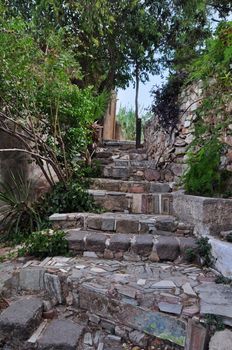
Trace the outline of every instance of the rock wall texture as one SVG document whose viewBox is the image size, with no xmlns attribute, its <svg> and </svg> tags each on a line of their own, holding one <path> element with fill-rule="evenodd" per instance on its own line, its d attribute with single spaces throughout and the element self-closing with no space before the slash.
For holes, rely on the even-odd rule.
<svg viewBox="0 0 232 350">
<path fill-rule="evenodd" d="M 187 155 L 186 155 L 188 147 L 194 139 L 195 123 L 197 116 L 197 108 L 201 105 L 203 98 L 203 88 L 201 83 L 194 84 L 183 90 L 180 96 L 180 111 L 179 120 L 175 128 L 163 129 L 155 115 L 146 125 L 144 130 L 145 136 L 145 145 L 149 159 L 155 159 L 157 168 L 163 175 L 163 181 L 178 181 L 186 169 L 187 167 Z M 222 167 L 228 171 L 232 171 L 232 121 L 226 130 L 224 129 L 221 135 L 221 141 L 225 146 L 225 152 L 221 160 Z M 212 113 L 205 122 L 210 123 L 214 126 L 219 120 Z M 232 111 L 232 104 L 225 107 Z"/>
<path fill-rule="evenodd" d="M 38 197 L 45 191 L 49 188 L 49 186 L 39 166 L 25 153 L 16 151 L 10 152 L 4 152 L 0 153 L 0 182 L 7 184 L 11 186 L 15 186 L 14 182 L 15 180 L 20 183 L 27 181 L 29 181 L 33 190 L 33 196 Z M 20 142 L 15 138 L 10 136 L 3 132 L 0 132 L 0 149 L 12 149 L 17 148 L 19 149 L 24 148 Z M 54 173 L 54 178 L 56 178 L 55 175 Z"/>
</svg>

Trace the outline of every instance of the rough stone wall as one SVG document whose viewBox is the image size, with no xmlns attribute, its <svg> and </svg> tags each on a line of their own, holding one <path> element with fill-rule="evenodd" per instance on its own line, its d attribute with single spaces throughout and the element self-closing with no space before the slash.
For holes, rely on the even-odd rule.
<svg viewBox="0 0 232 350">
<path fill-rule="evenodd" d="M 186 155 L 189 144 L 193 141 L 195 128 L 194 123 L 197 117 L 196 111 L 202 102 L 203 94 L 203 89 L 200 83 L 188 87 L 187 89 L 183 90 L 180 96 L 180 113 L 179 120 L 175 128 L 166 130 L 162 127 L 155 116 L 146 124 L 145 131 L 145 147 L 146 147 L 149 159 L 154 159 L 158 170 L 160 170 L 161 174 L 165 172 L 164 180 L 169 181 L 178 181 L 183 174 L 187 167 L 187 155 Z M 232 123 L 228 128 L 221 136 L 221 140 L 225 145 L 225 153 L 221 160 L 222 167 L 232 172 Z M 217 122 L 210 117 L 206 122 L 214 124 Z M 232 113 L 232 105 L 226 108 L 230 108 Z"/>
<path fill-rule="evenodd" d="M 49 188 L 49 186 L 40 168 L 36 163 L 31 160 L 30 156 L 22 152 L 5 152 L 0 154 L 0 182 L 11 185 L 14 185 L 13 177 L 20 182 L 28 180 L 30 181 L 33 192 L 33 196 L 38 197 L 45 191 Z M 19 141 L 13 137 L 11 137 L 4 132 L 0 132 L 0 149 L 15 148 L 24 148 Z M 55 179 L 55 173 L 54 176 Z"/>
</svg>

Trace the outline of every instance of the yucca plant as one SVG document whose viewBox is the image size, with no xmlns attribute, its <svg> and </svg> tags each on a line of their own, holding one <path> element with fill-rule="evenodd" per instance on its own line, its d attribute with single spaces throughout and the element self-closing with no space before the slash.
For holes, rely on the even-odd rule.
<svg viewBox="0 0 232 350">
<path fill-rule="evenodd" d="M 24 180 L 23 176 L 17 175 L 17 178 L 15 175 L 11 174 L 10 178 L 8 183 L 0 183 L 0 214 L 2 218 L 0 228 L 1 234 L 0 241 L 7 240 L 19 240 L 23 236 L 27 235 L 36 230 L 39 230 L 41 226 L 41 219 L 39 214 L 36 209 L 36 199 L 33 193 L 32 184 L 29 180 Z"/>
</svg>

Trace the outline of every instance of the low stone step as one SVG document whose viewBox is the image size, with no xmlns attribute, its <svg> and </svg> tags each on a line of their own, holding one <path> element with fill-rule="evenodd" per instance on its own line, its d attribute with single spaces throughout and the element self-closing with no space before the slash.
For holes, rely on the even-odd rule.
<svg viewBox="0 0 232 350">
<path fill-rule="evenodd" d="M 151 234 L 138 235 L 117 233 L 113 234 L 94 231 L 86 231 L 79 229 L 72 229 L 67 231 L 67 239 L 70 251 L 76 254 L 82 254 L 85 256 L 90 256 L 109 259 L 123 259 L 133 261 L 145 260 L 156 261 L 173 261 L 181 256 L 182 260 L 186 258 L 186 249 L 192 248 L 193 250 L 196 246 L 196 242 L 195 238 L 189 237 L 165 236 L 155 236 Z"/>
<path fill-rule="evenodd" d="M 99 190 L 94 190 L 92 189 L 88 191 L 93 197 L 96 203 L 102 208 L 108 211 L 117 212 L 121 212 L 139 214 L 152 214 L 171 215 L 173 212 L 172 200 L 173 198 L 171 193 L 133 193 L 119 192 Z"/>
<path fill-rule="evenodd" d="M 102 170 L 103 177 L 108 178 L 118 179 L 139 181 L 144 180 L 153 181 L 157 182 L 157 181 L 161 180 L 161 173 L 157 169 L 149 168 L 146 166 L 118 166 L 110 164 L 103 167 L 103 172 Z"/>
<path fill-rule="evenodd" d="M 43 304 L 42 300 L 36 297 L 24 297 L 14 302 L 0 314 L 0 340 L 4 340 L 7 344 L 8 340 L 13 346 L 14 339 L 22 340 L 26 340 L 33 332 L 40 322 L 42 316 Z"/>
<path fill-rule="evenodd" d="M 86 230 L 91 230 L 122 233 L 137 234 L 142 234 L 151 233 L 155 234 L 159 231 L 172 232 L 181 235 L 191 235 L 193 231 L 193 227 L 189 225 L 186 225 L 177 221 L 175 217 L 168 215 L 156 215 L 134 214 L 112 213 L 92 214 L 94 213 L 71 213 L 67 214 L 54 214 L 50 216 L 50 220 L 55 228 L 60 228 L 64 229 L 71 228 L 82 228 Z"/>
<path fill-rule="evenodd" d="M 153 160 L 139 160 L 134 157 L 132 157 L 136 159 L 123 160 L 125 159 L 114 159 L 112 166 L 119 167 L 130 167 L 138 169 L 148 169 L 146 168 L 155 169 L 156 167 L 156 162 Z"/>
<path fill-rule="evenodd" d="M 127 181 L 111 179 L 99 178 L 95 178 L 97 179 L 91 179 L 91 184 L 90 188 L 96 190 L 101 190 L 117 192 L 138 193 L 168 193 L 172 191 L 172 189 L 171 184 L 167 183 L 163 183 L 144 181 Z"/>
<path fill-rule="evenodd" d="M 80 343 L 80 339 L 84 330 L 84 326 L 67 319 L 59 320 L 58 319 L 52 321 L 46 328 L 42 334 L 37 341 L 38 348 L 41 350 L 76 350 L 79 343 Z"/>
<path fill-rule="evenodd" d="M 103 142 L 103 146 L 107 147 L 111 147 L 114 148 L 112 147 L 119 148 L 121 150 L 128 150 L 134 148 L 135 148 L 135 141 L 124 141 L 112 140 L 108 140 L 110 141 L 105 141 Z"/>
</svg>

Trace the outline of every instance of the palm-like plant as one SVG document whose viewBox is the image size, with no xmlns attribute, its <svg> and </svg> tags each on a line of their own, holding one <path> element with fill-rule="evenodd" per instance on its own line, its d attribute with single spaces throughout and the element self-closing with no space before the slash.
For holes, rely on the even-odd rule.
<svg viewBox="0 0 232 350">
<path fill-rule="evenodd" d="M 40 229 L 41 225 L 41 219 L 39 214 L 36 210 L 36 202 L 35 198 L 33 194 L 32 183 L 24 180 L 23 176 L 18 175 L 17 177 L 11 174 L 9 183 L 0 183 L 1 190 L 0 193 L 0 214 L 2 218 L 0 229 L 2 233 L 0 240 L 9 239 L 18 239 L 21 235 L 25 235 Z"/>
</svg>

